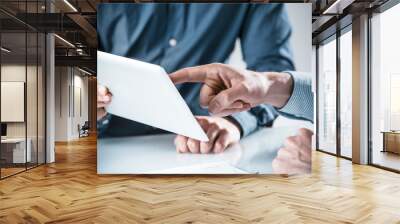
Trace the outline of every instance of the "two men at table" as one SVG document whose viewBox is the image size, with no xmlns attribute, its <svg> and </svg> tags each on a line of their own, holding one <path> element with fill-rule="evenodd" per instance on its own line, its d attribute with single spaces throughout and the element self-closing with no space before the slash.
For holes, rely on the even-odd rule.
<svg viewBox="0 0 400 224">
<path fill-rule="evenodd" d="M 218 64 L 214 64 L 182 70 L 171 75 L 175 82 L 199 81 L 190 79 L 193 71 L 202 70 L 196 74 L 209 74 L 204 86 L 198 83 L 183 83 L 176 86 L 194 114 L 198 116 L 199 122 L 211 140 L 206 143 L 180 136 L 175 139 L 177 151 L 199 153 L 222 152 L 229 146 L 262 126 L 271 126 L 279 113 L 284 115 L 302 119 L 309 119 L 313 114 L 301 109 L 299 113 L 293 112 L 299 105 L 291 101 L 297 102 L 298 93 L 307 90 L 297 83 L 307 83 L 307 79 L 294 70 L 289 41 L 291 34 L 291 29 L 284 5 L 277 4 L 100 4 L 98 11 L 98 32 L 99 50 L 122 56 L 129 57 L 160 65 L 169 73 L 185 68 L 217 62 L 224 63 L 232 51 L 236 40 L 240 40 L 242 52 L 248 70 L 243 72 Z M 237 76 L 230 81 L 237 80 L 231 85 L 240 83 L 240 74 L 247 74 L 246 77 L 254 77 L 254 81 L 244 82 L 243 88 L 248 89 L 260 81 L 268 87 L 274 82 L 282 86 L 275 88 L 267 88 L 273 90 L 280 90 L 273 95 L 281 100 L 281 105 L 276 104 L 273 97 L 264 102 L 251 96 L 252 100 L 241 98 L 227 98 L 211 91 L 210 84 L 214 84 L 211 76 L 219 70 L 229 78 L 228 73 Z M 98 137 L 150 134 L 160 133 L 160 130 L 106 113 L 105 106 L 111 102 L 112 94 L 108 92 L 106 87 L 98 86 Z M 204 99 L 198 96 L 215 94 L 217 100 Z M 256 76 L 257 71 L 262 72 L 266 77 Z M 229 115 L 210 117 L 209 110 L 216 115 Z M 228 107 L 221 107 L 217 107 L 221 103 L 227 103 Z M 201 107 L 210 103 L 209 109 Z M 286 96 L 281 95 L 285 86 Z M 309 106 L 309 100 L 303 107 Z M 275 77 L 275 82 L 269 79 Z"/>
</svg>

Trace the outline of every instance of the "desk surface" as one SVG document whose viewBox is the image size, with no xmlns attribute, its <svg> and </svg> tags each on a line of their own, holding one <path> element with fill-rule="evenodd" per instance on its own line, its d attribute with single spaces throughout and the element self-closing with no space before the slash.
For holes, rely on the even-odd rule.
<svg viewBox="0 0 400 224">
<path fill-rule="evenodd" d="M 400 131 L 381 131 L 381 133 L 386 134 L 400 134 Z"/>
<path fill-rule="evenodd" d="M 25 138 L 3 138 L 5 139 L 1 139 L 1 143 L 16 143 L 25 142 Z M 27 140 L 29 141 L 30 139 L 28 138 Z"/>
<path fill-rule="evenodd" d="M 285 138 L 296 133 L 299 127 L 281 127 L 279 128 L 264 128 L 243 139 L 237 144 L 232 146 L 219 154 L 181 154 L 176 152 L 173 142 L 175 135 L 170 134 L 160 135 L 98 139 L 97 154 L 97 168 L 99 174 L 188 174 L 232 174 L 255 173 L 272 173 L 272 160 L 275 158 L 277 151 L 282 144 Z"/>
</svg>

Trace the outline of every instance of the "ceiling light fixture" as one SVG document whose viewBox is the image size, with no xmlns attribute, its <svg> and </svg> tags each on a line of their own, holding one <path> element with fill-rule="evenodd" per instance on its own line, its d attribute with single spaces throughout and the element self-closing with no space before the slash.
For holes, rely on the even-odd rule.
<svg viewBox="0 0 400 224">
<path fill-rule="evenodd" d="M 326 15 L 327 14 L 342 14 L 344 9 L 354 2 L 354 0 L 337 0 L 331 4 L 328 8 L 324 10 L 322 14 Z"/>
<path fill-rule="evenodd" d="M 79 55 L 83 55 L 84 53 L 82 49 L 78 48 L 77 47 L 76 51 L 78 54 Z"/>
<path fill-rule="evenodd" d="M 3 51 L 7 53 L 10 53 L 12 51 L 4 47 L 1 47 L 1 49 L 0 47 L 1 51 Z"/>
<path fill-rule="evenodd" d="M 65 39 L 60 36 L 56 34 L 53 35 L 63 42 L 73 48 L 76 48 L 75 45 Z"/>
<path fill-rule="evenodd" d="M 91 76 L 93 75 L 89 72 L 85 70 L 78 67 L 78 71 L 79 70 L 84 73 L 90 76 Z"/>
<path fill-rule="evenodd" d="M 63 0 L 65 4 L 67 4 L 74 12 L 78 12 L 78 10 L 67 0 Z"/>
</svg>

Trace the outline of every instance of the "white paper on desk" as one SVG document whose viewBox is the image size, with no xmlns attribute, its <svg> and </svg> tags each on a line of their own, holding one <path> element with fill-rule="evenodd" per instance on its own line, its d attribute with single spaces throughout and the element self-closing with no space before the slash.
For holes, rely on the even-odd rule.
<svg viewBox="0 0 400 224">
<path fill-rule="evenodd" d="M 219 163 L 198 164 L 196 165 L 179 167 L 161 170 L 158 170 L 146 172 L 146 174 L 249 174 L 249 173 L 245 171 L 226 163 L 219 162 Z"/>
<path fill-rule="evenodd" d="M 204 132 L 191 112 L 186 103 L 162 67 L 152 64 L 107 53 L 99 51 L 97 53 L 97 76 L 99 85 L 106 86 L 113 95 L 111 104 L 107 107 L 107 111 L 118 116 L 168 131 L 188 137 L 203 141 L 208 141 L 207 135 Z"/>
</svg>

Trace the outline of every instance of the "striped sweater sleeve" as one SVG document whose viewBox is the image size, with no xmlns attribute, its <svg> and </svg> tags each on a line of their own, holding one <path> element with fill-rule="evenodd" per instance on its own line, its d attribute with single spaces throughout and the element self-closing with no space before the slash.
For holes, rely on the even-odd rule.
<svg viewBox="0 0 400 224">
<path fill-rule="evenodd" d="M 284 107 L 277 110 L 282 115 L 290 118 L 297 119 L 305 120 L 313 122 L 314 114 L 314 98 L 312 90 L 312 80 L 310 74 L 301 72 L 289 71 L 291 72 L 285 71 L 292 76 L 294 82 L 293 90 L 291 95 L 288 101 Z"/>
</svg>

